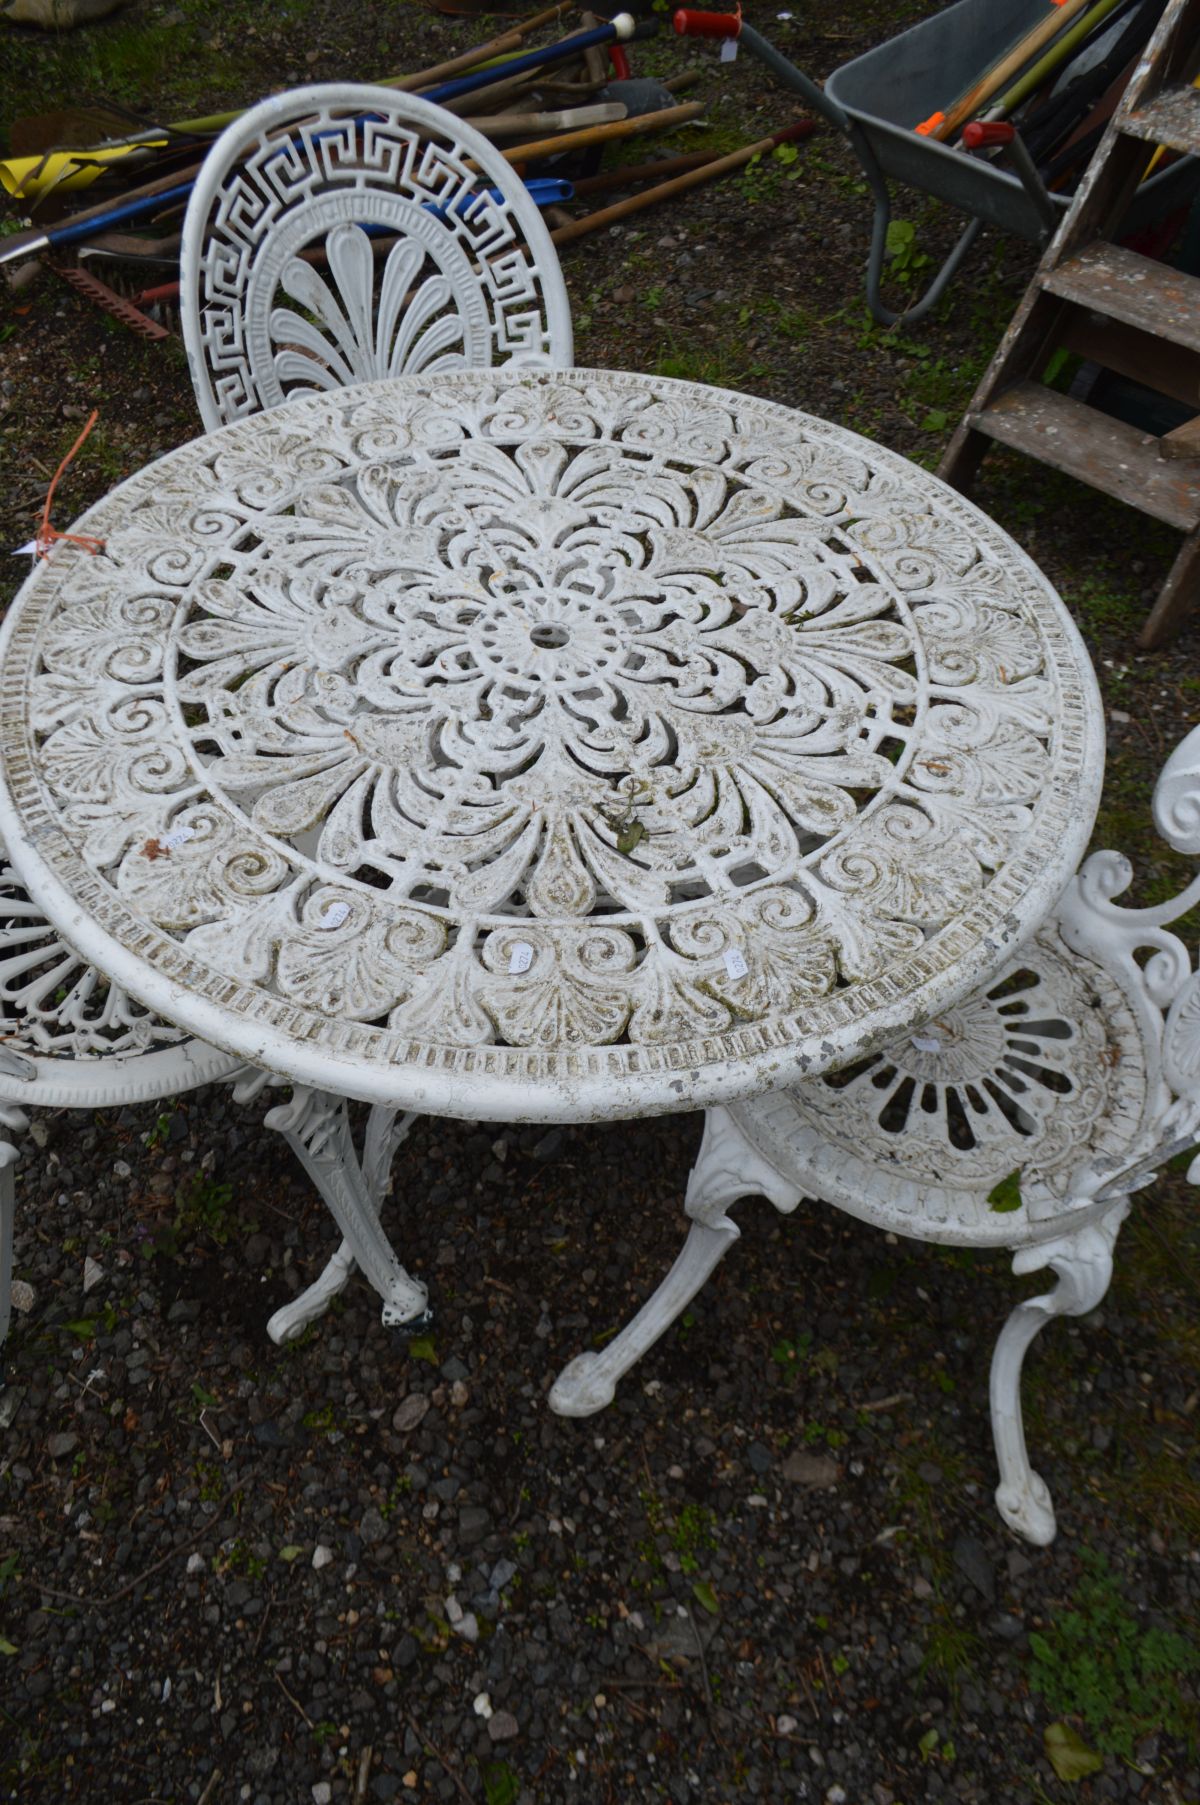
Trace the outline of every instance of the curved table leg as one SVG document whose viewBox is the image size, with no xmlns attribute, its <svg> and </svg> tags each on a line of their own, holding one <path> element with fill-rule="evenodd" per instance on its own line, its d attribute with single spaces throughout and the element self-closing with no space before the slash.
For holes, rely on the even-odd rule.
<svg viewBox="0 0 1200 1805">
<path fill-rule="evenodd" d="M 357 1262 L 350 1241 L 344 1238 L 319 1276 L 299 1295 L 272 1315 L 267 1325 L 270 1338 L 278 1345 L 295 1339 L 309 1323 L 324 1313 L 333 1299 L 346 1287 L 356 1268 Z M 371 1109 L 365 1136 L 362 1166 L 362 1178 L 375 1209 L 376 1218 L 390 1184 L 391 1168 L 395 1153 L 418 1117 L 378 1105 Z M 421 1326 L 421 1318 L 411 1324 L 414 1329 Z"/>
<path fill-rule="evenodd" d="M 1019 1392 L 1024 1355 L 1040 1330 L 1056 1315 L 1083 1315 L 1098 1306 L 1110 1283 L 1116 1236 L 1130 1206 L 1123 1197 L 1097 1221 L 1072 1233 L 1019 1251 L 1013 1259 L 1013 1273 L 1020 1274 L 1051 1266 L 1059 1280 L 1052 1292 L 1022 1301 L 1011 1313 L 998 1338 L 991 1363 L 990 1398 L 993 1432 L 1001 1480 L 994 1497 L 1000 1514 L 1010 1528 L 1035 1545 L 1049 1545 L 1056 1535 L 1056 1520 L 1049 1489 L 1029 1463 Z"/>
<path fill-rule="evenodd" d="M 599 1351 L 584 1353 L 570 1362 L 559 1375 L 548 1397 L 551 1409 L 563 1416 L 588 1416 L 612 1402 L 617 1381 L 653 1345 L 697 1293 L 740 1232 L 727 1213 L 732 1204 L 749 1195 L 766 1195 L 782 1212 L 792 1210 L 802 1194 L 784 1180 L 747 1141 L 721 1106 L 707 1111 L 700 1153 L 689 1177 L 685 1209 L 692 1222 L 685 1243 L 668 1274 L 645 1305 L 613 1340 Z"/>
<path fill-rule="evenodd" d="M 396 1109 L 376 1104 L 370 1109 L 365 1134 L 362 1166 L 365 1183 L 378 1208 L 389 1188 L 392 1164 L 397 1150 L 407 1136 L 418 1116 L 410 1112 L 402 1114 Z"/>
<path fill-rule="evenodd" d="M 398 1261 L 379 1221 L 377 1201 L 364 1177 L 353 1142 L 345 1101 L 323 1092 L 297 1086 L 289 1102 L 274 1107 L 264 1118 L 266 1125 L 282 1134 L 319 1190 L 343 1235 L 343 1243 L 314 1284 L 271 1318 L 267 1329 L 276 1342 L 294 1338 L 308 1321 L 321 1314 L 346 1283 L 356 1263 L 383 1299 L 383 1323 L 416 1332 L 429 1321 L 427 1287 L 410 1276 Z"/>
</svg>

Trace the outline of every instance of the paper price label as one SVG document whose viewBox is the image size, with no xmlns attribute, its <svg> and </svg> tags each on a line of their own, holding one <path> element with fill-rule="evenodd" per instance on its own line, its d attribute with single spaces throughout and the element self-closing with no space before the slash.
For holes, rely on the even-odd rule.
<svg viewBox="0 0 1200 1805">
<path fill-rule="evenodd" d="M 731 62 L 736 59 L 738 52 L 738 41 L 734 38 L 727 38 L 722 41 L 719 59 L 723 62 Z"/>
<path fill-rule="evenodd" d="M 738 980 L 747 976 L 749 969 L 747 962 L 741 951 L 735 948 L 729 948 L 723 956 L 727 974 L 731 980 Z"/>
<path fill-rule="evenodd" d="M 321 926 L 325 929 L 332 929 L 341 926 L 348 918 L 350 914 L 350 907 L 345 901 L 333 901 L 325 909 L 321 918 Z"/>
<path fill-rule="evenodd" d="M 532 945 L 522 941 L 514 943 L 510 956 L 508 970 L 511 975 L 518 975 L 527 971 L 532 964 L 534 952 Z"/>
<path fill-rule="evenodd" d="M 165 850 L 172 850 L 185 843 L 195 836 L 196 829 L 188 826 L 180 826 L 167 835 L 161 843 Z"/>
<path fill-rule="evenodd" d="M 939 1038 L 932 1036 L 912 1036 L 911 1041 L 912 1046 L 919 1051 L 927 1053 L 939 1053 L 942 1049 L 942 1043 Z"/>
</svg>

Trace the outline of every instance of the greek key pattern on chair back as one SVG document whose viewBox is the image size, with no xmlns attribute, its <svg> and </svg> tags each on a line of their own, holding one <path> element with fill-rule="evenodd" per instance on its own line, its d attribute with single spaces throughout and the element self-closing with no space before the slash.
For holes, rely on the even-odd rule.
<svg viewBox="0 0 1200 1805">
<path fill-rule="evenodd" d="M 567 367 L 573 359 L 570 311 L 556 253 L 535 205 L 512 168 L 488 140 L 441 107 L 385 88 L 332 84 L 301 88 L 259 104 L 228 128 L 211 148 L 189 202 L 183 235 L 181 287 L 184 338 L 200 412 L 209 430 L 297 395 L 406 373 L 508 365 Z"/>
</svg>

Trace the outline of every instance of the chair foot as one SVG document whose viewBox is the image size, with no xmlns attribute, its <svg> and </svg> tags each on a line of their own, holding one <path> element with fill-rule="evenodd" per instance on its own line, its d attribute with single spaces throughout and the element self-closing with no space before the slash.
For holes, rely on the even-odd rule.
<svg viewBox="0 0 1200 1805">
<path fill-rule="evenodd" d="M 1025 1540 L 1036 1546 L 1049 1546 L 1056 1537 L 1057 1524 L 1049 1487 L 1033 1469 L 1029 1468 L 1023 1483 L 1000 1484 L 993 1495 L 998 1511 L 1006 1525 Z"/>
<path fill-rule="evenodd" d="M 1102 1215 L 1072 1233 L 1024 1248 L 1014 1256 L 1013 1271 L 1019 1275 L 1050 1266 L 1059 1280 L 1052 1292 L 1020 1302 L 1011 1313 L 998 1338 L 992 1360 L 990 1380 L 991 1415 L 1000 1479 L 994 1500 L 1007 1526 L 1033 1544 L 1047 1546 L 1056 1535 L 1056 1520 L 1048 1487 L 1030 1465 L 1025 1439 L 1020 1393 L 1023 1360 L 1029 1347 L 1044 1325 L 1058 1315 L 1083 1315 L 1098 1306 L 1110 1283 L 1115 1239 L 1129 1209 L 1128 1198 L 1120 1198 Z"/>
<path fill-rule="evenodd" d="M 686 1241 L 670 1270 L 646 1304 L 614 1339 L 599 1351 L 584 1353 L 569 1363 L 559 1375 L 549 1395 L 550 1408 L 561 1416 L 589 1416 L 613 1400 L 617 1382 L 652 1346 L 690 1302 L 740 1234 L 727 1209 L 742 1196 L 765 1194 L 783 1211 L 794 1207 L 799 1196 L 752 1147 L 723 1108 L 708 1111 L 701 1148 L 689 1179 L 685 1210 L 692 1219 Z"/>
</svg>

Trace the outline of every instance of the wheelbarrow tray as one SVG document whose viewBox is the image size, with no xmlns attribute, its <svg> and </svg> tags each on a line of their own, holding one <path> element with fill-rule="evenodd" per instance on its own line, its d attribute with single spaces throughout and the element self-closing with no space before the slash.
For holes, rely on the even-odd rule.
<svg viewBox="0 0 1200 1805">
<path fill-rule="evenodd" d="M 930 194 L 961 211 L 1034 243 L 1045 238 L 1045 222 L 1020 180 L 999 163 L 955 149 L 914 129 L 937 110 L 945 111 L 1047 14 L 1047 0 L 957 0 L 943 11 L 835 70 L 825 83 L 825 92 L 861 130 L 886 177 Z M 1130 231 L 1158 215 L 1195 184 L 1196 170 L 1177 165 L 1143 184 L 1122 228 Z M 1050 193 L 1051 205 L 1065 212 L 1070 196 Z"/>
</svg>

